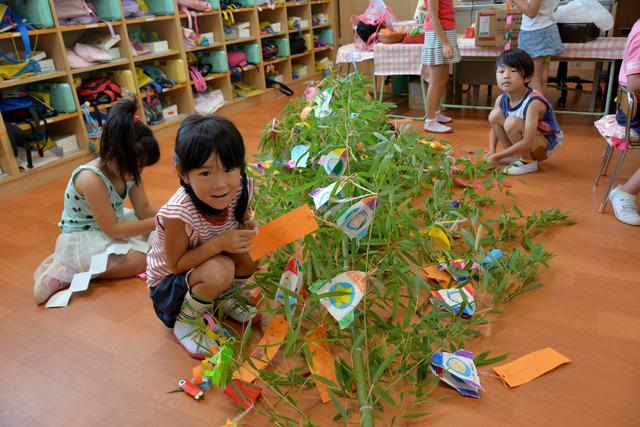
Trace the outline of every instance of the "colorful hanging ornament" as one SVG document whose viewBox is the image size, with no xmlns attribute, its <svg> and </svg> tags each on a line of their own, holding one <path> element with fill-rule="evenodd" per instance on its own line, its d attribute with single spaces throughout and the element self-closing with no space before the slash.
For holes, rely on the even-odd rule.
<svg viewBox="0 0 640 427">
<path fill-rule="evenodd" d="M 355 204 L 343 211 L 337 219 L 336 223 L 341 230 L 348 236 L 357 240 L 358 241 L 365 237 L 368 232 L 369 227 L 374 217 L 375 211 L 380 204 L 379 198 L 376 196 L 368 196 L 359 201 Z"/>
<path fill-rule="evenodd" d="M 333 176 L 335 177 L 340 176 L 346 171 L 348 164 L 349 159 L 349 155 L 348 150 L 341 148 L 332 151 L 326 155 L 320 157 L 319 163 L 325 170 L 329 176 Z"/>
<path fill-rule="evenodd" d="M 464 304 L 464 309 L 461 315 L 463 317 L 470 317 L 475 311 L 476 306 L 474 301 L 475 291 L 472 285 L 468 284 L 462 288 L 455 288 L 441 289 L 436 291 L 432 291 L 431 293 L 433 297 L 443 302 L 452 309 L 456 313 L 458 313 Z"/>
<path fill-rule="evenodd" d="M 473 354 L 463 349 L 454 353 L 440 352 L 433 354 L 430 366 L 431 371 L 443 381 L 457 390 L 461 395 L 479 398 L 479 391 L 481 387 L 480 381 L 476 367 L 473 361 Z"/>
<path fill-rule="evenodd" d="M 300 260 L 296 257 L 292 257 L 285 267 L 279 283 L 279 286 L 276 292 L 275 301 L 285 306 L 285 299 L 287 295 L 282 289 L 287 289 L 295 293 L 299 292 L 303 283 L 303 269 Z M 288 295 L 288 304 L 293 307 L 297 302 L 296 298 Z"/>
<path fill-rule="evenodd" d="M 291 160 L 293 168 L 303 168 L 307 167 L 309 158 L 309 147 L 304 145 L 297 145 L 292 148 L 291 153 Z"/>
<path fill-rule="evenodd" d="M 341 274 L 335 277 L 331 281 L 325 280 L 320 280 L 314 283 L 309 289 L 310 291 L 320 295 L 328 293 L 344 293 L 341 295 L 336 295 L 319 300 L 336 320 L 337 320 L 341 329 L 346 328 L 354 320 L 355 314 L 355 309 L 362 299 L 366 290 L 366 273 L 359 271 L 350 271 Z"/>
<path fill-rule="evenodd" d="M 511 0 L 506 1 L 506 13 L 505 36 L 505 44 L 504 49 L 505 51 L 511 49 L 511 45 L 512 31 L 511 27 L 513 18 L 511 12 Z"/>
<path fill-rule="evenodd" d="M 322 211 L 323 209 L 328 203 L 336 185 L 339 183 L 334 182 L 328 186 L 315 189 L 309 194 L 313 199 L 316 210 Z M 336 196 L 340 193 L 344 185 L 341 183 L 336 191 Z"/>
</svg>

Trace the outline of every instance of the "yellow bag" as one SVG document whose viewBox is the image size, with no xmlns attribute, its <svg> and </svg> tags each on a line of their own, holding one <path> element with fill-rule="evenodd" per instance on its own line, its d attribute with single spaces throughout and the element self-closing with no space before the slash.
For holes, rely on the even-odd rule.
<svg viewBox="0 0 640 427">
<path fill-rule="evenodd" d="M 143 69 L 140 67 L 135 66 L 136 72 L 136 77 L 138 82 L 138 86 L 139 88 L 144 86 L 154 81 L 153 80 L 153 79 L 146 74 L 145 74 Z"/>
</svg>

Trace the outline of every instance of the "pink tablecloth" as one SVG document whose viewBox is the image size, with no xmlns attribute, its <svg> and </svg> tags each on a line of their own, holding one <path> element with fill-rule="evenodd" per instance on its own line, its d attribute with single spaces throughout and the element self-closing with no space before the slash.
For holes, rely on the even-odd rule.
<svg viewBox="0 0 640 427">
<path fill-rule="evenodd" d="M 356 49 L 355 44 L 350 44 L 341 46 L 338 50 L 336 61 L 337 64 L 344 63 L 360 62 L 373 59 L 374 55 L 373 51 L 360 50 Z"/>
<path fill-rule="evenodd" d="M 422 56 L 422 44 L 379 44 L 374 45 L 374 56 L 375 75 L 419 75 L 422 66 L 421 62 Z M 586 43 L 565 43 L 566 52 L 554 58 L 560 60 L 622 60 L 626 40 L 623 36 L 616 38 L 602 38 Z M 504 50 L 500 47 L 474 47 L 472 39 L 459 39 L 459 45 L 462 59 L 485 58 L 495 58 Z"/>
</svg>

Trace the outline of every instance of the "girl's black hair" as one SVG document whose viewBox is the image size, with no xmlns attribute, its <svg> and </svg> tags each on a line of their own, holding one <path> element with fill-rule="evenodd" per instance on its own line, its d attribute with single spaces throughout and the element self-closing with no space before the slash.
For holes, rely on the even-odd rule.
<svg viewBox="0 0 640 427">
<path fill-rule="evenodd" d="M 158 144 L 152 132 L 145 124 L 138 120 L 136 115 L 137 103 L 135 97 L 122 99 L 113 105 L 104 124 L 100 141 L 100 160 L 105 165 L 108 161 L 115 160 L 121 176 L 132 175 L 136 185 L 140 182 L 142 168 L 156 164 L 161 156 Z"/>
<path fill-rule="evenodd" d="M 501 53 L 496 60 L 496 67 L 501 66 L 505 66 L 516 69 L 522 76 L 525 81 L 529 80 L 532 78 L 534 71 L 534 63 L 530 55 L 522 49 L 512 48 Z"/>
<path fill-rule="evenodd" d="M 174 155 L 175 162 L 181 176 L 180 182 L 186 192 L 190 196 L 196 207 L 202 214 L 212 216 L 221 216 L 225 211 L 213 208 L 198 198 L 190 185 L 186 184 L 182 177 L 191 171 L 200 167 L 214 154 L 216 153 L 225 169 L 231 169 L 240 168 L 242 181 L 242 188 L 240 198 L 235 208 L 234 216 L 239 223 L 243 224 L 243 217 L 248 205 L 248 182 L 245 169 L 245 148 L 242 136 L 233 123 L 226 118 L 215 116 L 204 116 L 195 114 L 188 117 L 182 122 L 177 134 Z"/>
</svg>

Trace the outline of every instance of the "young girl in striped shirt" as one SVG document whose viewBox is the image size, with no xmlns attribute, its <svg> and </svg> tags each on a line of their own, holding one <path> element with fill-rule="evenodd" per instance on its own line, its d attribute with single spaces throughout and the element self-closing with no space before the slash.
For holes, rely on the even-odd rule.
<svg viewBox="0 0 640 427">
<path fill-rule="evenodd" d="M 207 335 L 195 331 L 193 320 L 218 307 L 227 315 L 240 322 L 250 321 L 258 311 L 254 307 L 238 301 L 243 279 L 253 274 L 257 264 L 248 256 L 252 239 L 258 231 L 250 219 L 249 205 L 253 192 L 253 183 L 245 174 L 245 148 L 241 134 L 230 121 L 219 117 L 192 115 L 183 121 L 177 133 L 174 157 L 181 187 L 159 211 L 156 217 L 156 236 L 147 257 L 147 274 L 151 297 L 156 313 L 166 326 L 172 328 L 175 336 L 181 345 L 192 357 L 202 358 L 210 354 L 209 349 L 218 345 Z"/>
</svg>

